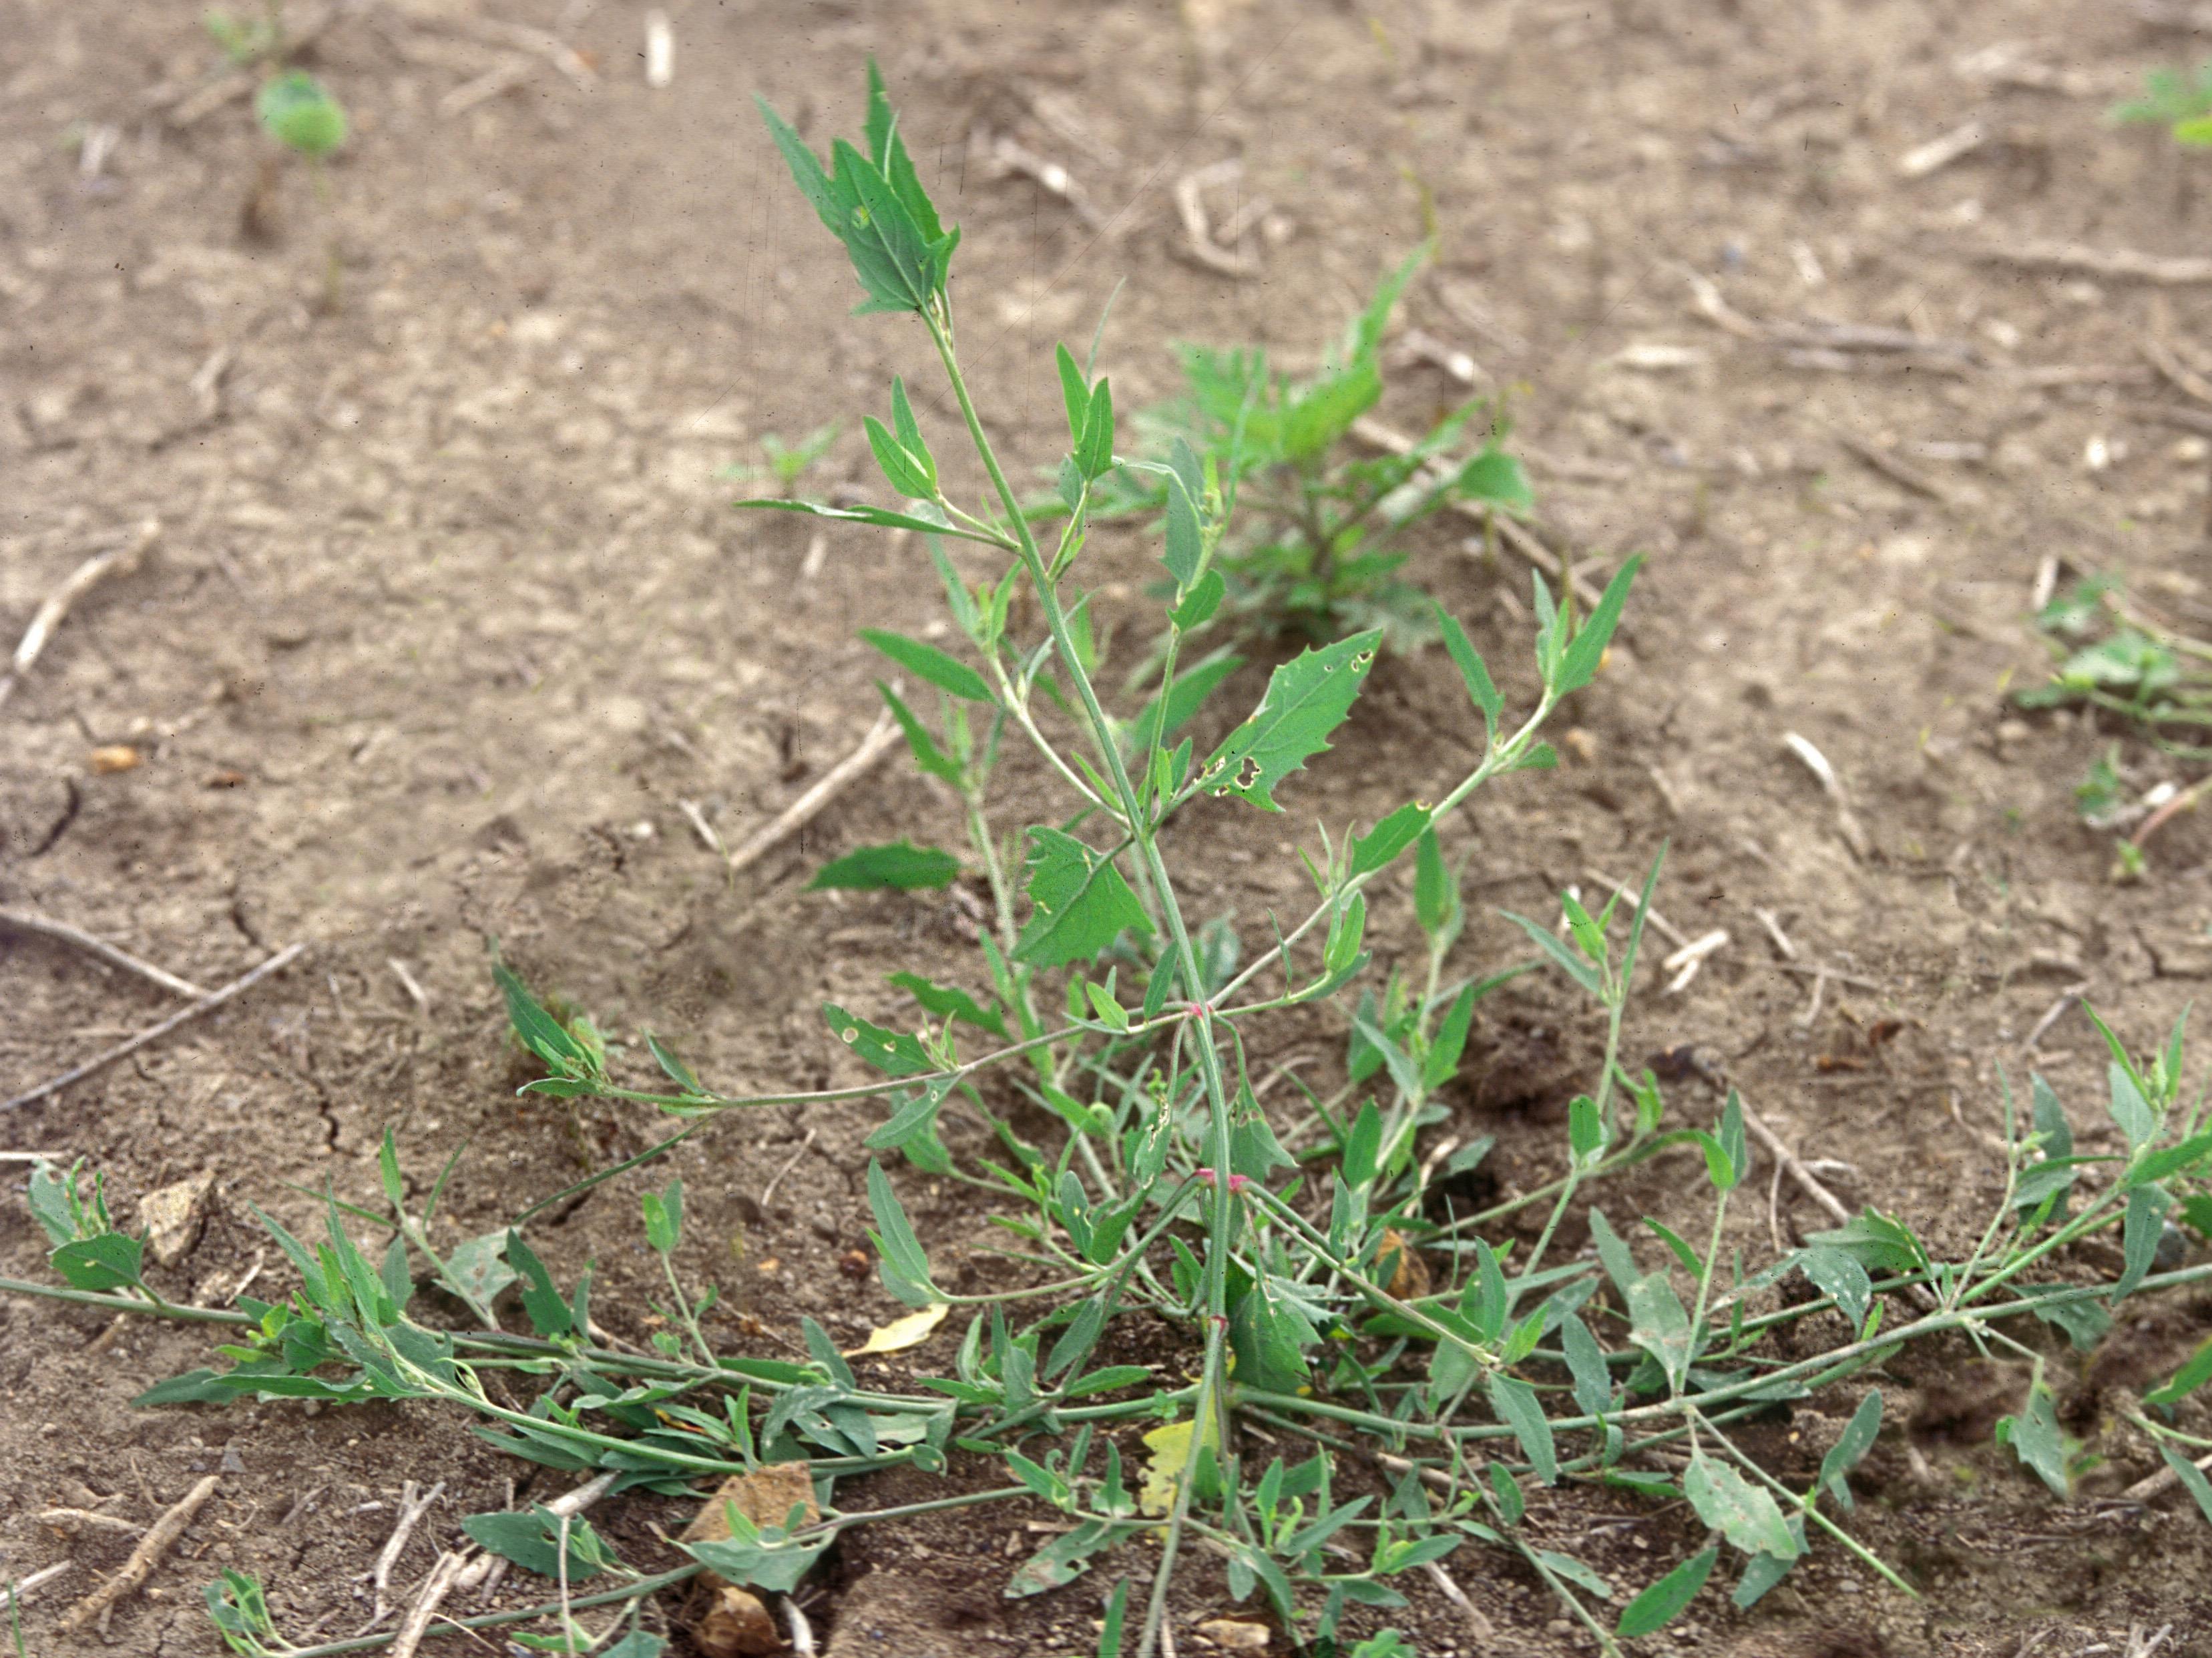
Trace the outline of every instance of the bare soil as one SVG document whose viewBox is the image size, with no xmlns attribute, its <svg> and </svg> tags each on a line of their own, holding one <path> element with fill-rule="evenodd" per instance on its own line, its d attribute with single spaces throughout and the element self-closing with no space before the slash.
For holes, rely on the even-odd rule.
<svg viewBox="0 0 2212 1658">
<path fill-rule="evenodd" d="M 2073 716 L 2024 718 L 2005 694 L 2040 672 L 2025 617 L 2039 566 L 2114 572 L 2184 623 L 2208 617 L 2203 440 L 2135 418 L 2152 331 L 2212 338 L 2212 291 L 2033 270 L 1978 256 L 2055 240 L 2167 255 L 2202 253 L 2212 165 L 2103 110 L 2157 63 L 2212 56 L 2212 33 L 2153 25 L 2125 4 L 1251 0 L 1146 8 L 920 0 L 901 7 L 675 0 L 674 84 L 646 85 L 642 8 L 510 0 L 347 5 L 304 56 L 350 107 L 356 135 L 331 171 L 265 170 L 243 101 L 176 112 L 217 65 L 190 7 L 0 3 L 0 615 L 9 640 L 100 534 L 151 515 L 164 531 L 138 573 L 100 589 L 0 713 L 0 899 L 108 937 L 204 985 L 298 939 L 303 960 L 216 1015 L 0 1123 L 0 1148 L 82 1155 L 127 1221 L 143 1192 L 206 1169 L 221 1182 L 206 1233 L 163 1291 L 180 1300 L 283 1285 L 249 1202 L 304 1229 L 324 1186 L 365 1203 L 387 1125 L 424 1181 L 458 1143 L 452 1236 L 497 1225 L 591 1167 L 635 1152 L 664 1131 L 645 1109 L 516 1099 L 523 1075 L 486 972 L 487 937 L 540 985 L 626 1032 L 669 1036 L 732 1090 L 861 1080 L 821 1025 L 823 999 L 899 1013 L 884 975 L 901 967 L 964 975 L 969 921 L 943 896 L 842 898 L 799 890 L 824 855 L 895 836 L 957 835 L 953 806 L 899 765 L 847 795 L 805 835 L 726 884 L 679 802 L 734 844 L 858 740 L 874 713 L 862 624 L 927 628 L 936 585 L 911 544 L 738 517 L 716 469 L 754 458 L 765 433 L 872 408 L 922 343 L 896 319 L 843 317 L 855 294 L 750 108 L 758 89 L 817 141 L 854 120 L 863 55 L 875 53 L 902 102 L 908 140 L 964 228 L 963 341 L 997 435 L 1025 466 L 1050 459 L 1057 402 L 1048 361 L 1126 279 L 1105 344 L 1125 406 L 1172 381 L 1171 338 L 1257 342 L 1306 359 L 1423 234 L 1431 205 L 1443 251 L 1411 325 L 1471 355 L 1505 395 L 1540 492 L 1540 520 L 1559 544 L 1607 563 L 1651 556 L 1608 671 L 1574 708 L 1561 771 L 1497 788 L 1464 829 L 1483 906 L 1541 907 L 1547 893 L 1640 869 L 1672 844 L 1660 908 L 1681 932 L 1729 942 L 1680 994 L 1638 997 L 1632 1059 L 1692 1048 L 1674 1102 L 1693 1120 L 1730 1079 L 1844 1193 L 1957 1245 L 2002 1187 L 1997 1070 L 2040 1069 L 2090 1150 L 2108 1139 L 2094 1035 L 2077 1011 L 2022 1050 L 2045 1011 L 2079 986 L 2120 1031 L 2148 1044 L 2212 976 L 2212 828 L 2181 818 L 2160 834 L 2150 880 L 2109 881 L 2110 841 L 2077 821 L 2071 791 L 2113 737 Z M 29 1649 L 209 1654 L 198 1588 L 230 1564 L 260 1575 L 295 1640 L 352 1634 L 369 1616 L 365 1575 L 404 1482 L 444 1480 L 394 1583 L 418 1582 L 461 1516 L 561 1488 L 429 1410 L 131 1409 L 139 1390 L 208 1359 L 206 1333 L 0 1299 L 0 1575 L 77 1563 L 29 1604 Z M 1668 1643 L 1705 1655 L 2047 1654 L 2122 1650 L 2135 1625 L 2212 1652 L 2212 1532 L 2176 1493 L 2145 1507 L 2101 1502 L 2152 1468 L 2118 1412 L 2192 1348 L 2212 1297 L 2134 1303 L 2100 1351 L 2049 1348 L 2068 1430 L 2102 1459 L 2062 1506 L 1990 1442 L 2025 1381 L 1967 1350 L 1931 1348 L 1883 1377 L 1890 1419 L 1850 1523 L 1920 1589 L 1914 1600 L 1827 1546 L 1748 1616 L 1709 1594 Z M 860 1143 L 875 1103 L 766 1110 L 719 1121 L 677 1161 L 692 1205 L 683 1263 L 727 1350 L 779 1353 L 805 1314 L 861 1336 L 895 1310 L 874 1281 L 838 1270 L 866 1242 Z M 1006 1601 L 1000 1586 L 1036 1540 L 1018 1505 L 860 1530 L 805 1600 L 829 1653 L 1087 1652 L 1109 1570 L 1054 1595 Z M 1209 802 L 1172 837 L 1199 873 L 1198 912 L 1292 910 L 1304 878 L 1286 852 L 1314 822 L 1368 821 L 1456 772 L 1474 750 L 1462 695 L 1439 659 L 1385 663 L 1334 750 L 1263 818 Z M 1486 1005 L 1449 1133 L 1496 1134 L 1498 1189 L 1555 1173 L 1600 1034 L 1553 982 L 1522 980 Z M 55 943 L 0 935 L 0 1095 L 27 1090 L 173 1005 L 156 989 Z M 1540 1584 L 1472 1550 L 1453 1569 L 1497 1630 L 1480 1640 L 1424 1580 L 1395 1621 L 1427 1655 L 1585 1650 Z M 598 1271 L 595 1305 L 633 1339 L 658 1291 L 635 1218 L 641 1175 L 605 1186 L 540 1227 L 537 1245 L 562 1279 Z M 1637 1586 L 1698 1546 L 1686 1515 L 1565 1488 L 1531 1512 L 1550 1546 Z M 1526 695 L 1526 571 L 1441 526 L 1410 573 L 1468 621 L 1510 695 Z M 131 1539 L 37 1516 L 94 1507 L 143 1525 L 212 1471 L 217 1497 L 103 1639 L 54 1629 L 58 1614 L 122 1563 Z M 1240 157 L 1274 230 L 1241 279 L 1192 261 L 1170 194 L 1193 168 Z M 1685 269 L 1705 273 L 1738 313 L 1910 330 L 1962 350 L 1792 350 L 1722 331 L 1694 311 Z M 495 15 L 571 41 L 597 69 L 587 93 L 535 58 L 508 91 L 447 112 L 509 49 L 471 26 Z M 983 1218 L 964 1199 L 909 1181 L 907 1195 L 935 1258 L 993 1281 Z M 1136 650 L 1148 552 L 1105 535 L 1087 556 L 1106 610 Z M 1066 166 L 1095 226 L 1025 177 L 1001 178 L 969 145 L 979 126 Z M 1766 1430 L 1773 1466 L 1804 1476 L 1849 1403 L 1820 1401 Z M 605 1528 L 633 1562 L 682 1526 L 684 1504 L 644 1498 L 608 1507 Z M 1680 1164 L 1660 1163 L 1603 1201 L 1705 1224 Z M 988 1468 L 884 1478 L 841 1493 L 856 1507 L 994 1482 Z M 1462 391 L 1416 362 L 1394 375 L 1390 420 L 1413 426 Z M 1794 731 L 1818 746 L 1863 826 L 1856 847 L 1810 774 L 1784 749 Z M 0 1274 L 45 1273 L 21 1204 L 0 1204 Z M 1957 162 L 1917 179 L 1899 162 L 1970 118 L 1989 137 Z M 1341 1028 L 1316 1015 L 1268 1060 L 1341 1060 Z M 1193 1571 L 1176 1608 L 1184 1651 L 1227 1592 Z M 1470 965 L 1516 956 L 1509 927 L 1479 920 Z M 816 483 L 867 483 L 849 431 Z M 1746 1203 L 1736 1242 L 1772 1248 L 1763 1202 Z M 1390 949 L 1413 929 L 1401 890 L 1375 926 Z M 1785 1192 L 1778 1232 L 1826 1223 Z M 2138 787 L 2170 763 L 2124 742 Z M 141 762 L 94 767 L 95 748 L 128 745 Z"/>
</svg>

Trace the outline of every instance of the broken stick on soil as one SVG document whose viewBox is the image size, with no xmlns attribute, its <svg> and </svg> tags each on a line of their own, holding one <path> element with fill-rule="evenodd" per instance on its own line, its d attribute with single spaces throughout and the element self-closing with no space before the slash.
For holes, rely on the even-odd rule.
<svg viewBox="0 0 2212 1658">
<path fill-rule="evenodd" d="M 303 941 L 289 945 L 246 974 L 88 1061 L 36 1088 L 0 1103 L 0 1113 L 36 1103 L 156 1040 L 181 1025 L 217 1008 L 295 960 L 307 947 Z"/>
<path fill-rule="evenodd" d="M 185 1497 L 156 1521 L 117 1573 L 73 1608 L 62 1619 L 58 1627 L 70 1632 L 83 1629 L 137 1589 L 149 1577 L 162 1555 L 172 1547 L 217 1488 L 220 1475 L 211 1474 L 204 1477 Z"/>
<path fill-rule="evenodd" d="M 727 867 L 732 876 L 751 865 L 819 814 L 836 797 L 881 760 L 898 739 L 898 728 L 888 710 L 879 717 L 855 750 L 826 774 L 765 828 L 728 856 Z"/>
<path fill-rule="evenodd" d="M 85 561 L 39 608 L 18 645 L 6 674 L 0 674 L 0 705 L 4 705 L 17 683 L 36 661 L 73 604 L 107 577 L 134 571 L 162 531 L 160 519 L 149 518 L 128 532 L 129 538 L 120 546 L 109 549 Z"/>
<path fill-rule="evenodd" d="M 174 994 L 194 999 L 204 998 L 209 993 L 204 988 L 135 957 L 68 924 L 32 912 L 0 908 L 0 929 L 34 934 L 67 943 L 113 966 L 135 973 Z"/>
</svg>

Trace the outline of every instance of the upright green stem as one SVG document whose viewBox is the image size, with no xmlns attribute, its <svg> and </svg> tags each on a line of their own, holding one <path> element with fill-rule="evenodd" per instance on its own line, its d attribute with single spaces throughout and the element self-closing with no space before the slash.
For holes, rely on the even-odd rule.
<svg viewBox="0 0 2212 1658">
<path fill-rule="evenodd" d="M 1154 836 L 1121 756 L 1113 726 L 1074 647 L 1052 579 L 1029 525 L 980 420 L 957 360 L 951 333 L 949 305 L 923 315 L 980 459 L 1019 542 L 1019 556 L 1030 574 L 1045 623 L 1069 681 L 1076 691 L 1109 782 L 1144 869 L 1156 890 L 1187 990 L 1195 997 L 1203 987 L 1196 952 Z M 1234 1202 L 1228 1187 L 1230 1129 L 1227 1097 L 1209 1007 L 1201 1003 L 1194 1014 L 1198 1026 L 1194 1042 L 1210 1111 L 1210 1163 L 1224 1176 L 1217 1184 L 1206 1265 L 1206 1305 L 1211 1316 L 1225 1317 L 1228 1259 Z"/>
</svg>

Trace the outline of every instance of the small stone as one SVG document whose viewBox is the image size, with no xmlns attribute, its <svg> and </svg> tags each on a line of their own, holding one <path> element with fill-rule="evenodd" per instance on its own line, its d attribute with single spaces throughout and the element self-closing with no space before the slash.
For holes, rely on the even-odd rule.
<svg viewBox="0 0 2212 1658">
<path fill-rule="evenodd" d="M 92 770 L 97 774 L 111 774 L 133 769 L 141 764 L 143 756 L 137 748 L 125 744 L 96 746 L 90 753 L 89 761 Z"/>
<path fill-rule="evenodd" d="M 746 1590 L 726 1585 L 718 1589 L 704 1616 L 691 1628 L 692 1638 L 705 1658 L 756 1658 L 782 1650 L 784 1644 L 774 1621 L 761 1600 Z"/>
<path fill-rule="evenodd" d="M 1203 1621 L 1197 1626 L 1198 1633 L 1222 1649 L 1232 1652 L 1259 1653 L 1267 1651 L 1272 1638 L 1272 1632 L 1267 1625 L 1224 1618 Z"/>
<path fill-rule="evenodd" d="M 211 1172 L 148 1193 L 140 1201 L 140 1221 L 148 1230 L 148 1246 L 156 1263 L 166 1267 L 175 1266 L 198 1242 L 216 1178 Z"/>
</svg>

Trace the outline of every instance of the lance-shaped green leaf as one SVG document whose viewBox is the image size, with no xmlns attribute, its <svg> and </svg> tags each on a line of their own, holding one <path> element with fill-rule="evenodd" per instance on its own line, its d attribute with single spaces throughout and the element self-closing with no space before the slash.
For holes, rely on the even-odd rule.
<svg viewBox="0 0 2212 1658">
<path fill-rule="evenodd" d="M 1381 870 L 1392 862 L 1428 828 L 1431 816 L 1431 807 L 1415 801 L 1401 807 L 1378 822 L 1368 835 L 1352 837 L 1350 874 L 1355 877 Z"/>
<path fill-rule="evenodd" d="M 878 1163 L 871 1158 L 866 1180 L 870 1206 L 877 1224 L 874 1236 L 879 1252 L 880 1274 L 886 1289 L 906 1305 L 924 1308 L 938 1299 L 931 1291 L 928 1260 L 890 1181 Z"/>
<path fill-rule="evenodd" d="M 1006 1041 L 1009 1034 L 1000 1012 L 983 1007 L 963 988 L 940 985 L 909 971 L 890 975 L 889 982 L 911 993 L 923 1008 L 935 1017 L 957 1019 Z"/>
<path fill-rule="evenodd" d="M 862 847 L 823 866 L 808 885 L 808 890 L 829 889 L 909 890 L 944 887 L 958 877 L 962 866 L 958 859 L 938 848 L 920 847 L 903 840 L 897 842 Z"/>
<path fill-rule="evenodd" d="M 1056 346 L 1056 367 L 1061 387 L 1068 427 L 1071 447 L 1080 445 L 1087 423 L 1091 392 L 1083 373 L 1065 344 Z"/>
<path fill-rule="evenodd" d="M 1281 810 L 1271 795 L 1274 786 L 1329 745 L 1328 738 L 1346 718 L 1374 659 L 1382 630 L 1375 629 L 1322 648 L 1307 651 L 1274 671 L 1259 708 L 1219 747 L 1201 769 L 1201 786 L 1217 795 L 1232 794 L 1270 811 Z"/>
<path fill-rule="evenodd" d="M 989 684 L 974 669 L 926 642 L 885 630 L 860 629 L 859 636 L 886 657 L 930 683 L 957 696 L 973 701 L 992 701 Z"/>
<path fill-rule="evenodd" d="M 1623 1638 L 1633 1638 L 1655 1632 L 1669 1623 L 1686 1608 L 1704 1587 L 1718 1558 L 1718 1550 L 1709 1547 L 1676 1568 L 1635 1597 L 1624 1610 L 1615 1630 Z"/>
<path fill-rule="evenodd" d="M 1822 1459 L 1815 1488 L 1826 1490 L 1840 1507 L 1849 1509 L 1853 1504 L 1845 1475 L 1870 1451 L 1878 1436 L 1885 1405 L 1879 1388 L 1870 1390 L 1837 1440 Z"/>
<path fill-rule="evenodd" d="M 1034 910 L 1013 952 L 1018 959 L 1040 966 L 1060 966 L 1094 958 L 1109 947 L 1125 929 L 1149 937 L 1153 927 L 1143 908 L 1113 864 L 1078 839 L 1050 828 L 1031 828 L 1027 891 Z"/>
<path fill-rule="evenodd" d="M 826 519 L 872 525 L 880 527 L 910 530 L 933 536 L 951 536 L 1000 548 L 1005 544 L 1000 537 L 947 523 L 941 516 L 930 517 L 868 506 L 842 508 L 816 502 L 772 498 L 746 498 L 732 503 L 737 508 L 788 512 Z"/>
<path fill-rule="evenodd" d="M 1072 457 L 1085 479 L 1096 478 L 1112 467 L 1115 432 L 1115 415 L 1109 380 L 1102 377 L 1090 390 L 1084 427 Z"/>
<path fill-rule="evenodd" d="M 871 1066 L 895 1078 L 925 1073 L 936 1068 L 915 1036 L 890 1030 L 853 1014 L 835 1004 L 823 1003 L 823 1015 L 836 1037 Z"/>
<path fill-rule="evenodd" d="M 874 683 L 902 733 L 916 763 L 923 772 L 959 786 L 964 782 L 961 765 L 946 755 L 926 726 L 890 685 L 880 680 Z"/>
<path fill-rule="evenodd" d="M 1439 605 L 1435 607 L 1439 629 L 1448 652 L 1461 674 L 1471 698 L 1485 723 L 1486 738 L 1493 741 L 1504 702 L 1480 653 L 1474 648 L 1459 622 Z"/>
<path fill-rule="evenodd" d="M 869 446 L 886 480 L 901 496 L 928 500 L 935 496 L 935 480 L 926 457 L 915 454 L 898 441 L 884 426 L 872 416 L 864 416 L 863 422 Z"/>
<path fill-rule="evenodd" d="M 1164 549 L 1162 562 L 1179 588 L 1188 587 L 1199 575 L 1204 540 L 1198 510 L 1180 478 L 1170 473 L 1168 481 Z"/>
<path fill-rule="evenodd" d="M 1750 1483 L 1732 1467 L 1699 1450 L 1694 1451 L 1684 1479 L 1684 1491 L 1701 1519 L 1747 1553 L 1771 1555 L 1784 1560 L 1795 1558 L 1800 1551 L 1771 1493 Z"/>
<path fill-rule="evenodd" d="M 1520 1380 L 1493 1370 L 1487 1378 L 1487 1388 L 1492 1406 L 1499 1420 L 1510 1427 L 1537 1478 L 1547 1485 L 1556 1484 L 1559 1472 L 1556 1448 L 1551 1427 L 1533 1387 Z"/>
</svg>

